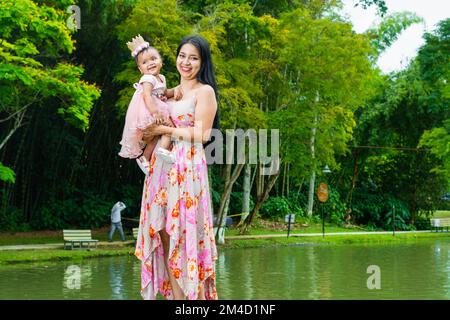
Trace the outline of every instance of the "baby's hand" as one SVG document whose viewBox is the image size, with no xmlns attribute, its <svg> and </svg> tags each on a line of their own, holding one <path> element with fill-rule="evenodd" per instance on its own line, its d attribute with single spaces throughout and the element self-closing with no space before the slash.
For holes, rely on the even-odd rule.
<svg viewBox="0 0 450 320">
<path fill-rule="evenodd" d="M 160 95 L 159 98 L 161 101 L 166 102 L 167 100 L 167 96 L 163 95 Z"/>
<path fill-rule="evenodd" d="M 177 102 L 179 100 L 183 97 L 183 93 L 182 90 L 180 86 L 178 86 L 174 88 L 174 98 Z"/>
<path fill-rule="evenodd" d="M 163 124 L 164 123 L 166 118 L 165 115 L 161 112 L 159 111 L 155 113 L 154 112 L 153 116 L 155 120 L 155 123 L 159 125 L 159 124 Z"/>
</svg>

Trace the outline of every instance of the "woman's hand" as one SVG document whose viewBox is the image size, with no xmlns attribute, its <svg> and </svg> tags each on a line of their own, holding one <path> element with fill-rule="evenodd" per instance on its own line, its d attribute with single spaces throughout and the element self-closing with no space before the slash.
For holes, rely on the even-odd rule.
<svg viewBox="0 0 450 320">
<path fill-rule="evenodd" d="M 143 140 L 148 143 L 149 142 L 156 136 L 160 135 L 160 133 L 158 133 L 158 128 L 161 127 L 161 126 L 155 123 L 153 123 L 142 130 L 142 140 Z"/>
<path fill-rule="evenodd" d="M 165 126 L 171 127 L 175 128 L 176 127 L 174 123 L 173 122 L 172 118 L 169 116 L 164 123 Z"/>
</svg>

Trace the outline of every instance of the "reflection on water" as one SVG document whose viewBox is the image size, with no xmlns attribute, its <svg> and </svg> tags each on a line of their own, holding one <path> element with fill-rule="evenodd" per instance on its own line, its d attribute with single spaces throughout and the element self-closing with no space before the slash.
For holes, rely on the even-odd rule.
<svg viewBox="0 0 450 320">
<path fill-rule="evenodd" d="M 450 242 L 440 240 L 404 245 L 383 245 L 313 246 L 309 245 L 282 247 L 220 250 L 216 266 L 218 294 L 221 299 L 241 299 L 245 300 L 270 299 L 450 299 Z M 133 256 L 90 259 L 79 262 L 63 262 L 34 265 L 13 265 L 0 267 L 0 299 L 112 299 L 117 300 L 140 299 L 140 262 Z M 379 268 L 380 289 L 369 289 L 367 283 L 372 274 L 367 272 L 368 266 L 375 266 Z"/>
</svg>

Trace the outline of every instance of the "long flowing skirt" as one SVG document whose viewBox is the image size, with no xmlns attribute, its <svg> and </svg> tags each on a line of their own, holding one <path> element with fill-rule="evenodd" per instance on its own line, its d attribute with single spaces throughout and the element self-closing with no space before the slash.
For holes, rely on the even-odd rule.
<svg viewBox="0 0 450 320">
<path fill-rule="evenodd" d="M 142 261 L 141 278 L 141 294 L 144 299 L 155 299 L 158 291 L 168 299 L 174 299 L 167 271 L 164 262 L 164 253 L 159 233 L 164 227 L 170 238 L 170 243 L 168 265 L 170 271 L 188 299 L 197 299 L 200 286 L 204 286 L 206 299 L 217 299 L 217 293 L 215 283 L 215 268 L 214 264 L 217 259 L 217 252 L 213 230 L 211 201 L 209 187 L 206 161 L 203 146 L 199 143 L 192 143 L 185 141 L 174 141 L 172 151 L 178 160 L 173 164 L 168 164 L 152 155 L 150 173 L 144 183 L 140 217 L 140 224 L 135 254 Z"/>
</svg>

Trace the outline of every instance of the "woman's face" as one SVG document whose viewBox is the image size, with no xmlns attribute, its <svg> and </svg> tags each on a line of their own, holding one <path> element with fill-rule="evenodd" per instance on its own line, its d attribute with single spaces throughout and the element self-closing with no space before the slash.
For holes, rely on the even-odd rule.
<svg viewBox="0 0 450 320">
<path fill-rule="evenodd" d="M 200 54 L 197 48 L 193 45 L 189 43 L 185 43 L 181 48 L 178 55 L 176 65 L 179 72 L 182 78 L 189 79 L 195 79 L 201 67 L 201 59 Z"/>
</svg>

